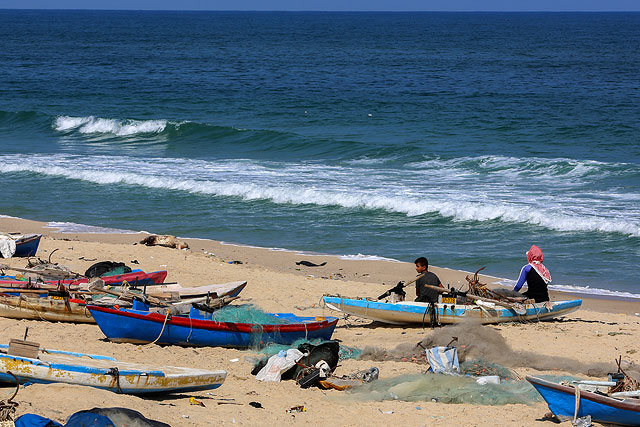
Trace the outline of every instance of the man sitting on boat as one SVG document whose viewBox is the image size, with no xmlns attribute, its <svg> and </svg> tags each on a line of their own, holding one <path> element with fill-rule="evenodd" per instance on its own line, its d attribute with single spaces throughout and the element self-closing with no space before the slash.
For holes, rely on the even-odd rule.
<svg viewBox="0 0 640 427">
<path fill-rule="evenodd" d="M 444 288 L 438 276 L 432 272 L 428 271 L 428 260 L 424 257 L 419 257 L 414 261 L 417 274 L 423 275 L 416 280 L 416 293 L 417 297 L 415 301 L 420 302 L 435 303 L 438 301 L 439 291 L 423 286 L 426 285 L 436 286 Z"/>
<path fill-rule="evenodd" d="M 552 280 L 548 270 L 543 264 L 543 254 L 541 249 L 537 245 L 532 245 L 529 251 L 526 252 L 528 263 L 522 269 L 514 291 L 519 291 L 526 281 L 528 287 L 527 291 L 523 293 L 527 298 L 532 299 L 537 303 L 542 302 L 546 302 L 550 300 L 547 285 Z"/>
</svg>

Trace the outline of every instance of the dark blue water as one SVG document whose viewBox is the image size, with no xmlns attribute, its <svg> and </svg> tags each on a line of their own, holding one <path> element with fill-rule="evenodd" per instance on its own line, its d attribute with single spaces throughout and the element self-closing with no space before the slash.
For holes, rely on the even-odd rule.
<svg viewBox="0 0 640 427">
<path fill-rule="evenodd" d="M 576 286 L 640 294 L 635 273 L 640 257 L 640 38 L 640 13 L 349 13 L 30 11 L 0 10 L 0 178 L 3 182 L 0 215 L 209 238 L 240 243 L 348 255 L 374 255 L 408 261 L 425 254 L 433 264 L 472 271 L 486 265 L 488 274 L 516 278 L 530 244 L 542 246 L 556 287 Z"/>
</svg>

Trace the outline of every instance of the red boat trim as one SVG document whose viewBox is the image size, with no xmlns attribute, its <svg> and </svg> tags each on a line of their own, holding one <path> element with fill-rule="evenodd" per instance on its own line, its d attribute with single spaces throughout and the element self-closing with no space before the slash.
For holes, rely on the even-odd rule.
<svg viewBox="0 0 640 427">
<path fill-rule="evenodd" d="M 324 329 L 332 325 L 337 323 L 338 319 L 331 321 L 326 320 L 307 323 L 287 324 L 269 324 L 263 325 L 259 324 L 228 322 L 221 322 L 173 316 L 165 323 L 184 327 L 207 330 L 243 332 L 247 333 L 256 332 L 256 328 L 260 328 L 260 332 L 268 333 L 273 332 L 291 332 L 312 331 Z M 86 306 L 91 311 L 98 311 L 110 314 L 155 322 L 164 324 L 166 316 L 158 313 L 150 313 L 143 315 L 136 313 L 97 306 Z"/>
<path fill-rule="evenodd" d="M 604 396 L 586 391 L 580 390 L 580 397 L 594 402 L 619 409 L 640 412 L 640 398 L 637 403 L 626 401 L 621 401 L 615 398 Z M 575 395 L 575 388 L 551 382 L 534 377 L 526 376 L 526 380 L 533 384 L 535 384 L 572 395 Z"/>
</svg>

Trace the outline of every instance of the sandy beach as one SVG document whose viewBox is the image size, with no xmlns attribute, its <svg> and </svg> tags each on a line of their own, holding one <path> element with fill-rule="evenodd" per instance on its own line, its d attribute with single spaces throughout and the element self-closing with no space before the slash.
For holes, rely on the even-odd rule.
<svg viewBox="0 0 640 427">
<path fill-rule="evenodd" d="M 317 425 L 453 425 L 478 426 L 500 424 L 507 426 L 552 425 L 538 420 L 549 410 L 544 402 L 498 406 L 441 403 L 429 401 L 411 402 L 398 400 L 366 401 L 351 393 L 313 388 L 303 390 L 292 381 L 261 383 L 250 374 L 254 362 L 261 357 L 256 351 L 215 348 L 189 348 L 110 343 L 106 340 L 97 326 L 0 319 L 3 342 L 23 336 L 25 327 L 29 327 L 29 340 L 39 342 L 42 347 L 105 355 L 132 362 L 227 370 L 228 376 L 222 387 L 210 393 L 203 392 L 146 398 L 117 394 L 78 386 L 62 385 L 31 385 L 21 389 L 16 399 L 19 403 L 18 414 L 35 413 L 62 422 L 74 412 L 95 407 L 124 407 L 137 410 L 147 417 L 175 426 L 304 424 Z M 178 282 L 184 286 L 196 286 L 246 279 L 248 285 L 236 303 L 251 303 L 264 310 L 318 316 L 335 314 L 319 306 L 323 294 L 376 297 L 400 280 L 409 280 L 416 275 L 412 264 L 377 260 L 347 260 L 332 256 L 303 254 L 226 244 L 208 240 L 186 239 L 191 249 L 182 250 L 138 244 L 145 234 L 62 234 L 40 222 L 0 217 L 0 230 L 5 232 L 44 233 L 37 256 L 69 267 L 73 271 L 82 273 L 93 263 L 106 260 L 119 261 L 146 271 L 168 270 L 167 282 Z M 482 357 L 512 369 L 522 378 L 526 375 L 566 375 L 598 378 L 616 370 L 614 360 L 621 356 L 633 372 L 639 371 L 640 301 L 586 298 L 580 310 L 559 320 L 544 323 L 506 324 L 476 328 L 444 327 L 437 330 L 391 326 L 364 320 L 339 321 L 334 336 L 343 345 L 383 353 L 432 337 L 437 344 L 444 345 L 451 336 L 458 336 L 460 345 L 475 346 L 477 353 L 469 352 L 469 357 Z M 376 366 L 380 371 L 380 379 L 425 372 L 426 366 L 409 361 L 348 359 L 340 363 L 336 374 L 346 374 Z M 443 283 L 458 287 L 469 273 L 433 266 Z M 13 267 L 24 267 L 27 261 L 21 257 L 1 261 Z M 328 263 L 322 267 L 307 267 L 296 265 L 299 260 Z M 303 404 L 307 412 L 291 414 L 285 410 Z M 205 402 L 205 407 L 188 404 L 191 395 Z M 554 294 L 551 299 L 572 299 L 570 294 Z M 0 389 L 3 399 L 12 392 L 11 386 Z M 491 283 L 499 279 L 481 275 L 481 281 Z M 248 404 L 253 401 L 260 402 L 264 408 L 254 408 Z"/>
</svg>

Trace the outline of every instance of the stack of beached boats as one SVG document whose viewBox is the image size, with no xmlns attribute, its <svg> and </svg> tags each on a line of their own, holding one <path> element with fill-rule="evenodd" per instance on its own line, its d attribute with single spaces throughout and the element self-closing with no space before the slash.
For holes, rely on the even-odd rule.
<svg viewBox="0 0 640 427">
<path fill-rule="evenodd" d="M 55 281 L 49 280 L 27 281 L 11 276 L 0 277 L 0 316 L 12 318 L 97 324 L 109 340 L 121 342 L 149 343 L 190 346 L 261 347 L 272 343 L 291 344 L 300 339 L 330 339 L 337 323 L 337 318 L 298 317 L 290 313 L 262 313 L 259 321 L 237 322 L 217 319 L 219 310 L 235 300 L 246 285 L 246 280 L 195 287 L 184 287 L 176 283 L 164 283 L 167 271 L 151 272 L 135 271 L 130 273 L 102 277 L 98 279 L 72 278 Z M 13 340 L 7 345 L 0 345 L 0 382 L 40 383 L 61 382 L 85 385 L 125 393 L 174 392 L 196 391 L 220 387 L 227 372 L 173 367 L 155 367 L 121 362 L 109 357 L 43 349 L 36 343 L 26 342 L 26 332 L 24 340 Z M 25 353 L 23 348 L 32 349 Z"/>
</svg>

